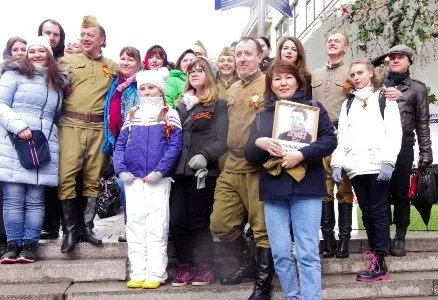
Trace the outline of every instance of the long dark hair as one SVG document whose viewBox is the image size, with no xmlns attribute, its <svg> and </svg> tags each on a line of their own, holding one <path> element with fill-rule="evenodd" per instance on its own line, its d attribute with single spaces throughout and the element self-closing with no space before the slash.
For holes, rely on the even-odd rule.
<svg viewBox="0 0 438 300">
<path fill-rule="evenodd" d="M 308 69 L 306 58 L 305 50 L 302 44 L 298 38 L 291 36 L 285 36 L 280 39 L 278 43 L 276 55 L 275 59 L 279 60 L 280 58 L 281 60 L 281 50 L 283 46 L 284 43 L 289 40 L 293 42 L 295 45 L 297 49 L 297 59 L 295 63 L 295 64 L 298 68 L 301 74 L 310 74 L 309 67 Z"/>
<path fill-rule="evenodd" d="M 181 62 L 185 55 L 189 53 L 194 54 L 196 57 L 196 55 L 192 49 L 186 49 L 186 50 L 182 52 L 182 53 L 178 58 L 176 62 L 176 66 L 175 64 L 176 69 L 181 70 Z"/>
<path fill-rule="evenodd" d="M 304 91 L 306 86 L 306 82 L 304 76 L 300 72 L 297 66 L 290 61 L 282 60 L 274 60 L 268 68 L 266 72 L 265 82 L 265 86 L 266 86 L 264 95 L 265 101 L 265 106 L 269 106 L 273 104 L 278 98 L 272 89 L 272 84 L 274 73 L 277 74 L 285 73 L 290 74 L 294 76 L 297 82 L 298 86 L 297 90 L 301 89 Z"/>
<path fill-rule="evenodd" d="M 3 60 L 5 60 L 11 57 L 12 55 L 12 49 L 13 45 L 17 42 L 21 42 L 27 45 L 27 41 L 21 37 L 15 36 L 13 37 L 12 37 L 7 41 L 6 46 L 3 52 Z"/>
<path fill-rule="evenodd" d="M 57 59 L 63 56 L 64 56 L 65 42 L 65 33 L 63 28 L 60 24 L 60 23 L 55 20 L 51 19 L 47 19 L 42 22 L 39 26 L 38 31 L 38 36 L 42 36 L 43 35 L 42 30 L 43 27 L 46 22 L 49 22 L 53 24 L 58 26 L 60 30 L 60 40 L 58 44 L 55 48 L 52 48 L 54 58 Z"/>
</svg>

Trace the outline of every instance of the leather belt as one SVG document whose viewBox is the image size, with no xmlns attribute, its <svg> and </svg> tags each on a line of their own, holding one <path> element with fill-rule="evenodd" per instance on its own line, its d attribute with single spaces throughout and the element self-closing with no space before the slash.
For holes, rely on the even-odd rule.
<svg viewBox="0 0 438 300">
<path fill-rule="evenodd" d="M 63 111 L 62 113 L 62 117 L 63 116 L 83 121 L 87 123 L 93 122 L 91 123 L 100 123 L 104 121 L 104 117 L 103 115 L 99 115 L 86 113 L 80 113 L 67 111 Z"/>
</svg>

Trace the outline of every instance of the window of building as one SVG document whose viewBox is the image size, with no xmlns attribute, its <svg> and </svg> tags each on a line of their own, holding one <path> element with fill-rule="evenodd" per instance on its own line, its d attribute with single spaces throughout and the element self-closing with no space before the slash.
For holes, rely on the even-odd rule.
<svg viewBox="0 0 438 300">
<path fill-rule="evenodd" d="M 288 35 L 289 33 L 289 18 L 287 17 L 283 17 L 280 21 L 275 29 L 276 29 L 276 38 L 277 42 L 283 35 Z"/>
<path fill-rule="evenodd" d="M 306 0 L 306 27 L 308 26 L 314 21 L 315 17 L 315 0 Z"/>
<path fill-rule="evenodd" d="M 315 8 L 315 17 L 318 17 L 321 12 L 323 12 L 323 11 L 327 5 L 326 0 L 316 0 L 314 4 Z"/>
</svg>

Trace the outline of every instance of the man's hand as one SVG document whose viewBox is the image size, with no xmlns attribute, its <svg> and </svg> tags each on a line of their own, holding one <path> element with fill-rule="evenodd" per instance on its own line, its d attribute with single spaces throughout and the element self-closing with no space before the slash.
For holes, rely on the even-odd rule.
<svg viewBox="0 0 438 300">
<path fill-rule="evenodd" d="M 255 141 L 255 145 L 260 148 L 268 152 L 271 156 L 275 156 L 279 157 L 283 156 L 283 152 L 284 152 L 278 140 L 272 138 L 264 137 L 260 137 L 262 138 L 257 138 Z"/>
<path fill-rule="evenodd" d="M 302 162 L 304 158 L 303 154 L 299 151 L 295 151 L 291 153 L 289 153 L 283 152 L 283 157 L 284 161 L 281 166 L 287 169 L 293 168 L 295 166 Z"/>
<path fill-rule="evenodd" d="M 393 87 L 389 87 L 385 89 L 385 96 L 388 100 L 395 101 L 399 100 L 402 96 L 402 92 L 397 89 Z"/>
<path fill-rule="evenodd" d="M 418 167 L 421 171 L 425 171 L 430 165 L 433 162 L 429 159 L 420 157 L 418 165 Z"/>
</svg>

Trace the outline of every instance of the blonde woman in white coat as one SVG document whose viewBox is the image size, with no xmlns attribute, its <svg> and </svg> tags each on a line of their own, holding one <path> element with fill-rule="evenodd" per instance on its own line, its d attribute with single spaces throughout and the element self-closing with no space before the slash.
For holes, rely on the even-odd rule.
<svg viewBox="0 0 438 300">
<path fill-rule="evenodd" d="M 368 253 L 371 261 L 367 269 L 358 273 L 357 281 L 371 282 L 388 279 L 389 273 L 384 258 L 388 253 L 390 239 L 387 195 L 389 183 L 401 145 L 402 132 L 399 109 L 396 102 L 386 100 L 380 83 L 371 64 L 368 60 L 360 59 L 352 63 L 350 67 L 350 82 L 345 85 L 353 87 L 348 94 L 349 98 L 343 103 L 339 120 L 338 146 L 333 154 L 331 163 L 334 181 L 339 183 L 342 179 L 341 172 L 343 168 L 351 180 L 354 189 L 362 212 L 363 223 L 366 230 L 371 251 Z"/>
</svg>

